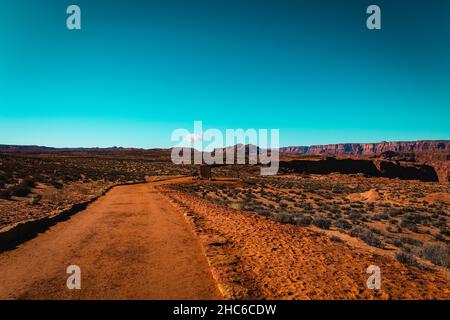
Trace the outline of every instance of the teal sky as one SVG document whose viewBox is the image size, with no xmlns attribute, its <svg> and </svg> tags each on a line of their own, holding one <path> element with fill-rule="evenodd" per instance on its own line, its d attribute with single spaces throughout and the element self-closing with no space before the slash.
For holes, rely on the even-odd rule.
<svg viewBox="0 0 450 320">
<path fill-rule="evenodd" d="M 178 128 L 193 129 L 193 120 L 202 120 L 205 128 L 280 128 L 281 146 L 350 142 L 375 142 L 386 140 L 450 139 L 450 2 L 446 0 L 412 1 L 364 1 L 238 0 L 155 0 L 151 1 L 77 0 L 2 0 L 0 16 L 0 144 L 33 144 L 62 147 L 92 146 L 169 147 L 171 131 Z M 382 14 L 382 30 L 370 31 L 365 27 L 366 7 L 371 4 L 379 4 Z M 70 31 L 66 28 L 66 9 L 69 4 L 79 4 L 82 12 L 82 30 Z"/>
</svg>

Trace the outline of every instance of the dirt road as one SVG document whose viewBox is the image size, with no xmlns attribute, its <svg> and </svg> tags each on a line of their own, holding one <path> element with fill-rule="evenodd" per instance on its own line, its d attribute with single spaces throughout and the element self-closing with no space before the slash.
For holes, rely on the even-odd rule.
<svg viewBox="0 0 450 320">
<path fill-rule="evenodd" d="M 205 299 L 221 299 L 220 294 L 210 272 L 208 265 L 193 231 L 178 212 L 155 190 L 153 183 L 135 185 L 119 186 L 114 188 L 85 210 L 75 215 L 67 221 L 59 223 L 44 233 L 12 250 L 0 254 L 0 299 Z M 78 265 L 81 270 L 81 290 L 69 290 L 65 284 L 69 275 L 65 271 L 69 265 Z"/>
</svg>

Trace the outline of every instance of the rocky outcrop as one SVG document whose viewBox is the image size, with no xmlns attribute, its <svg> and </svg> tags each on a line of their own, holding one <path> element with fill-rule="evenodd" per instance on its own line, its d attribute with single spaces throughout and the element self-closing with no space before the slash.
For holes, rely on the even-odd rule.
<svg viewBox="0 0 450 320">
<path fill-rule="evenodd" d="M 355 143 L 335 144 L 323 145 L 301 146 L 293 146 L 280 148 L 280 152 L 287 153 L 293 153 L 309 155 L 325 154 L 336 155 L 344 154 L 353 155 L 379 155 L 385 152 L 389 151 L 401 153 L 406 153 L 427 152 L 436 151 L 440 152 L 445 151 L 450 151 L 450 140 L 427 140 L 423 141 L 397 142 L 362 143 Z"/>
<path fill-rule="evenodd" d="M 286 173 L 292 172 L 301 173 L 326 174 L 334 172 L 346 174 L 354 174 L 361 173 L 367 176 L 378 177 L 398 178 L 405 180 L 438 181 L 438 175 L 432 166 L 419 164 L 404 163 L 395 161 L 391 161 L 372 159 L 363 160 L 359 159 L 337 159 L 333 157 L 327 157 L 326 159 L 318 160 L 302 160 L 280 161 L 280 171 Z"/>
<path fill-rule="evenodd" d="M 450 182 L 450 152 L 423 152 L 415 154 L 415 161 L 421 163 L 429 165 L 433 167 L 437 174 L 440 182 Z"/>
</svg>

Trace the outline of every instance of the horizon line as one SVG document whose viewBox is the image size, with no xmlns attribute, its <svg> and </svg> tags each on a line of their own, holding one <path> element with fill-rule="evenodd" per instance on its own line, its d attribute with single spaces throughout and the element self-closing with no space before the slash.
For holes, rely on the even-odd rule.
<svg viewBox="0 0 450 320">
<path fill-rule="evenodd" d="M 113 146 L 103 147 L 93 146 L 89 147 L 83 146 L 72 147 L 68 146 L 62 147 L 56 147 L 47 145 L 27 144 L 7 144 L 1 143 L 0 147 L 34 147 L 38 148 L 61 149 L 128 149 L 141 150 L 164 149 L 170 150 L 176 147 L 138 147 L 126 146 Z M 383 140 L 376 142 L 350 142 L 334 143 L 322 144 L 300 145 L 295 145 L 281 146 L 277 149 L 285 148 L 296 147 L 302 147 L 325 146 L 335 145 L 358 144 L 369 144 L 392 143 L 402 143 L 425 142 L 450 142 L 450 139 L 432 139 L 428 140 L 426 139 L 424 140 Z M 223 148 L 227 148 L 239 145 L 250 145 L 248 144 L 237 143 L 232 145 L 221 147 Z M 195 149 L 192 147 L 185 147 L 190 148 Z M 258 145 L 254 145 L 258 147 Z"/>
</svg>

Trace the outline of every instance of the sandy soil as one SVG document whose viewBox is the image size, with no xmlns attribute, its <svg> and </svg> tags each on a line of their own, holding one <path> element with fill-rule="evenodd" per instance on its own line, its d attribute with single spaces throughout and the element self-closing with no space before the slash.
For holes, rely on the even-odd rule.
<svg viewBox="0 0 450 320">
<path fill-rule="evenodd" d="M 65 210 L 69 209 L 72 205 L 86 201 L 102 194 L 110 187 L 115 184 L 111 182 L 99 181 L 91 181 L 87 182 L 74 182 L 66 184 L 63 189 L 58 189 L 50 185 L 39 183 L 36 187 L 32 189 L 32 194 L 27 197 L 13 197 L 10 200 L 0 199 L 0 229 L 4 228 L 8 228 L 17 223 L 53 215 Z M 32 203 L 33 197 L 40 196 L 41 198 L 39 202 L 35 204 Z"/>
<path fill-rule="evenodd" d="M 253 213 L 218 206 L 196 196 L 180 193 L 164 186 L 171 183 L 190 182 L 190 177 L 165 181 L 156 181 L 145 184 L 115 187 L 84 211 L 53 227 L 43 234 L 11 251 L 0 254 L 0 299 L 216 299 L 224 298 L 237 299 L 450 299 L 450 293 L 448 273 L 429 271 L 403 265 L 391 257 L 379 254 L 366 248 L 333 241 L 324 234 L 308 228 L 279 223 Z M 68 290 L 66 286 L 66 268 L 70 265 L 79 265 L 82 272 L 82 290 Z M 381 290 L 368 290 L 366 284 L 368 275 L 365 271 L 370 264 L 381 267 Z"/>
<path fill-rule="evenodd" d="M 226 298 L 285 299 L 450 299 L 450 291 L 448 274 L 437 270 L 427 271 L 401 264 L 392 257 L 383 256 L 364 248 L 356 248 L 348 244 L 335 242 L 325 235 L 310 229 L 286 224 L 282 224 L 250 212 L 245 212 L 219 206 L 195 196 L 189 195 L 164 187 L 160 187 L 168 198 L 176 204 L 195 228 L 202 241 L 215 277 L 218 281 Z M 372 264 L 381 267 L 381 290 L 368 290 L 366 284 L 367 279 L 366 268 Z"/>
<path fill-rule="evenodd" d="M 152 183 L 115 187 L 84 211 L 77 214 L 67 221 L 58 224 L 43 234 L 11 251 L 0 254 L 0 299 L 220 299 L 221 295 L 215 283 L 200 245 L 192 229 L 178 212 L 154 188 Z M 70 265 L 78 265 L 81 269 L 81 290 L 69 290 L 66 286 L 67 275 L 66 268 Z"/>
</svg>

